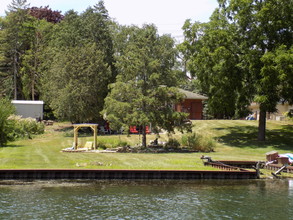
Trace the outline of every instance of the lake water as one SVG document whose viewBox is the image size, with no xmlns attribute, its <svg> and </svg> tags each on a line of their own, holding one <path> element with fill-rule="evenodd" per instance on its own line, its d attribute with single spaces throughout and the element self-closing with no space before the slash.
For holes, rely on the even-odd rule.
<svg viewBox="0 0 293 220">
<path fill-rule="evenodd" d="M 267 219 L 282 220 L 293 219 L 293 180 L 226 180 L 164 181 L 157 181 L 44 181 L 25 182 L 11 181 L 0 181 L 0 219 L 122 219 L 220 219 Z"/>
</svg>

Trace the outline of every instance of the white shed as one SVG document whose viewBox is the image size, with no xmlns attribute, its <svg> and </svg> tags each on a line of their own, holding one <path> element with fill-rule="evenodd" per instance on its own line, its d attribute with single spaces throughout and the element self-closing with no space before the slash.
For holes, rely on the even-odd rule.
<svg viewBox="0 0 293 220">
<path fill-rule="evenodd" d="M 44 102 L 42 101 L 37 101 L 19 100 L 12 100 L 11 104 L 12 103 L 15 106 L 17 115 L 21 115 L 23 118 L 27 118 L 29 117 L 42 120 L 43 118 L 43 108 Z"/>
</svg>

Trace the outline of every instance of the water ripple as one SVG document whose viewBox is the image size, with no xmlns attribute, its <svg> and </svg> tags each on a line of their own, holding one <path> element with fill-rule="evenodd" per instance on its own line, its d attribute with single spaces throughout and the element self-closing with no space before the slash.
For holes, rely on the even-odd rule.
<svg viewBox="0 0 293 220">
<path fill-rule="evenodd" d="M 274 180 L 270 181 L 266 180 L 242 181 L 212 181 L 106 181 L 72 182 L 42 182 L 7 184 L 0 184 L 0 219 L 111 219 L 192 219 L 292 219 L 293 184 L 292 180 Z"/>
</svg>

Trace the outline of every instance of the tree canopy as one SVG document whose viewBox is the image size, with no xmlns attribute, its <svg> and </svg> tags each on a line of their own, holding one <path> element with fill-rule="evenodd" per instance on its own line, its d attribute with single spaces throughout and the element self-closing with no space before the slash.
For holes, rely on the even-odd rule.
<svg viewBox="0 0 293 220">
<path fill-rule="evenodd" d="M 70 11 L 65 14 L 64 19 L 59 25 L 55 26 L 51 39 L 46 50 L 47 54 L 43 64 L 43 78 L 42 82 L 43 94 L 44 99 L 48 102 L 58 118 L 70 120 L 75 123 L 97 121 L 102 118 L 99 112 L 103 109 L 104 99 L 108 92 L 108 84 L 113 82 L 116 75 L 116 71 L 114 65 L 112 42 L 112 37 L 109 30 L 109 18 L 101 2 L 93 8 L 89 8 L 83 13 L 79 15 L 75 11 Z"/>
<path fill-rule="evenodd" d="M 155 25 L 146 25 L 141 28 L 134 26 L 122 26 L 111 19 L 102 1 L 80 13 L 71 10 L 63 14 L 48 7 L 30 7 L 26 0 L 12 0 L 4 17 L 0 17 L 0 96 L 17 99 L 44 99 L 47 108 L 51 108 L 59 119 L 75 122 L 98 122 L 104 116 L 114 127 L 134 125 L 145 126 L 151 123 L 153 130 L 164 129 L 171 133 L 176 127 L 182 127 L 186 115 L 174 111 L 173 105 L 183 99 L 176 87 L 190 87 L 209 97 L 207 105 L 208 113 L 215 118 L 240 118 L 248 115 L 248 107 L 253 100 L 260 104 L 259 140 L 265 140 L 266 112 L 274 112 L 278 102 L 293 104 L 292 42 L 293 38 L 292 0 L 218 0 L 219 6 L 212 15 L 209 22 L 203 23 L 187 20 L 183 27 L 185 41 L 176 47 L 173 39 L 167 35 L 159 36 Z M 194 81 L 190 82 L 186 75 L 190 76 Z M 178 57 L 182 58 L 180 65 Z M 145 135 L 142 143 L 145 144 Z"/>
<path fill-rule="evenodd" d="M 34 21 L 33 17 L 29 16 L 27 11 L 28 5 L 25 0 L 13 1 L 9 7 L 10 11 L 7 12 L 7 16 L 0 19 L 1 24 L 0 35 L 1 44 L 0 51 L 1 51 L 0 68 L 1 79 L 3 88 L 0 88 L 3 92 L 12 96 L 13 93 L 14 99 L 24 99 L 22 88 L 21 76 L 20 71 L 22 60 L 22 56 L 30 47 L 30 41 L 33 36 L 33 29 L 30 24 Z"/>
<path fill-rule="evenodd" d="M 219 7 L 212 16 L 209 22 L 203 24 L 196 22 L 193 25 L 190 21 L 186 21 L 184 28 L 185 41 L 181 47 L 184 55 L 185 53 L 188 61 L 188 67 L 191 72 L 200 82 L 201 91 L 209 96 L 209 111 L 216 117 L 239 117 L 244 115 L 248 106 L 251 101 L 257 101 L 260 105 L 259 133 L 258 140 L 265 140 L 265 126 L 266 112 L 275 112 L 277 102 L 286 102 L 293 103 L 292 64 L 292 42 L 293 38 L 292 31 L 293 22 L 292 15 L 292 1 L 282 0 L 219 0 Z"/>
<path fill-rule="evenodd" d="M 177 75 L 173 68 L 176 60 L 176 52 L 173 39 L 168 36 L 159 36 L 155 27 L 151 25 L 147 25 L 142 28 L 132 27 L 133 31 L 128 34 L 125 46 L 122 50 L 120 55 L 117 59 L 116 65 L 119 73 L 115 83 L 110 85 L 111 91 L 105 100 L 105 106 L 103 112 L 106 119 L 110 122 L 113 127 L 119 128 L 123 126 L 127 127 L 133 125 L 137 125 L 142 127 L 142 145 L 146 148 L 146 132 L 145 127 L 151 124 L 153 132 L 163 128 L 169 132 L 173 132 L 175 127 L 183 127 L 186 114 L 184 113 L 175 112 L 173 105 L 181 101 L 183 97 L 181 93 L 175 88 L 177 80 Z"/>
<path fill-rule="evenodd" d="M 62 21 L 64 17 L 61 13 L 60 11 L 53 11 L 53 10 L 48 7 L 50 6 L 47 6 L 43 7 L 31 7 L 29 10 L 29 14 L 34 17 L 40 20 L 44 19 L 45 20 L 52 23 L 58 23 Z"/>
</svg>

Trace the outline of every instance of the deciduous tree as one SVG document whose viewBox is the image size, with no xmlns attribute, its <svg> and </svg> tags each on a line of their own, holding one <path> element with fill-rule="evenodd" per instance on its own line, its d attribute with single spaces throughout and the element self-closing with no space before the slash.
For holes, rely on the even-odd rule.
<svg viewBox="0 0 293 220">
<path fill-rule="evenodd" d="M 183 27 L 185 36 L 185 40 L 180 46 L 181 51 L 185 54 L 188 69 L 192 77 L 196 79 L 201 92 L 209 96 L 208 103 L 209 114 L 216 118 L 222 118 L 243 117 L 247 112 L 245 110 L 249 103 L 249 99 L 247 95 L 250 89 L 244 81 L 247 81 L 245 73 L 246 69 L 239 65 L 241 52 L 237 43 L 237 35 L 235 35 L 236 28 L 234 24 L 231 24 L 219 10 L 215 10 L 208 23 L 203 23 L 195 22 L 193 25 L 188 19 Z"/>
<path fill-rule="evenodd" d="M 293 104 L 293 96 L 284 96 L 288 90 L 293 91 L 293 83 L 289 87 L 283 85 L 288 85 L 289 78 L 292 78 L 292 62 L 290 68 L 287 64 L 283 67 L 279 66 L 273 73 L 267 65 L 267 53 L 273 53 L 278 54 L 280 49 L 289 51 L 285 54 L 289 55 L 293 40 L 293 21 L 292 17 L 293 11 L 293 1 L 281 0 L 234 0 L 227 1 L 220 0 L 219 3 L 227 18 L 237 26 L 237 34 L 240 38 L 239 45 L 243 54 L 241 58 L 245 64 L 249 74 L 253 80 L 253 84 L 255 88 L 255 92 L 254 96 L 256 101 L 260 104 L 260 114 L 259 125 L 258 140 L 265 141 L 265 134 L 266 112 L 274 112 L 276 109 L 276 104 L 280 101 L 287 101 Z M 284 71 L 288 77 L 281 77 Z"/>
<path fill-rule="evenodd" d="M 257 101 L 260 105 L 260 114 L 258 140 L 262 141 L 265 140 L 265 134 L 266 112 L 272 112 L 276 111 L 276 104 L 280 101 L 293 103 L 293 96 L 287 95 L 293 91 L 292 76 L 292 61 L 290 57 L 293 38 L 292 30 L 293 22 L 292 16 L 293 2 L 285 0 L 219 0 L 219 7 L 214 13 L 209 22 L 205 24 L 187 22 L 184 27 L 186 42 L 184 42 L 188 47 L 183 47 L 190 53 L 185 53 L 189 62 L 188 68 L 194 76 L 198 78 L 202 91 L 209 95 L 209 109 L 215 113 L 219 112 L 229 116 L 242 116 L 247 108 L 249 101 Z"/>
<path fill-rule="evenodd" d="M 38 20 L 42 20 L 43 19 L 47 21 L 48 22 L 54 23 L 54 24 L 58 23 L 62 21 L 64 17 L 61 13 L 60 11 L 55 11 L 49 8 L 49 6 L 44 6 L 46 7 L 31 7 L 29 10 L 29 14 L 34 17 L 38 19 Z"/>
</svg>

